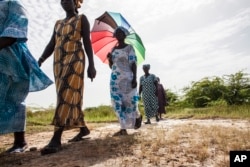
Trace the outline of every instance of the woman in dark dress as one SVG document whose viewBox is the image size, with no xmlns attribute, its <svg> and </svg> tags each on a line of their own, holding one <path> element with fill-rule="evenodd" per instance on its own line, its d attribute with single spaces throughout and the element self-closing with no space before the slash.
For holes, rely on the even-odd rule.
<svg viewBox="0 0 250 167">
<path fill-rule="evenodd" d="M 167 100 L 165 91 L 163 86 L 160 82 L 160 80 L 158 76 L 157 78 L 158 82 L 157 84 L 157 88 L 158 94 L 157 92 L 158 98 L 158 106 L 159 104 L 158 113 L 159 119 L 162 120 L 162 114 L 166 114 L 166 110 L 165 107 L 167 104 Z"/>
</svg>

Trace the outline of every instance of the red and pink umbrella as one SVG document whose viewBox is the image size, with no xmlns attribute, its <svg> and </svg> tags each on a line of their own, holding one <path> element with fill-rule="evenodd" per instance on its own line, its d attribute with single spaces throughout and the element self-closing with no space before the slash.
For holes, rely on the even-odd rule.
<svg viewBox="0 0 250 167">
<path fill-rule="evenodd" d="M 91 37 L 92 45 L 95 55 L 99 57 L 103 63 L 108 63 L 107 56 L 107 55 L 117 43 L 117 39 L 113 37 L 113 33 L 116 28 L 120 26 L 124 27 L 125 28 L 129 31 L 129 35 L 126 36 L 125 42 L 132 45 L 135 51 L 135 53 L 137 57 L 137 62 L 138 64 L 142 62 L 145 58 L 145 48 L 140 37 L 139 36 L 130 25 L 126 20 L 120 13 L 110 12 L 106 12 L 99 17 L 95 19 L 94 25 L 91 31 Z"/>
</svg>

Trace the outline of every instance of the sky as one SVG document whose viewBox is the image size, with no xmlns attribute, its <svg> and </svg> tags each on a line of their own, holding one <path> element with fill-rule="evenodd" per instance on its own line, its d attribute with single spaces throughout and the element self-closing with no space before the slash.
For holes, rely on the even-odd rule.
<svg viewBox="0 0 250 167">
<path fill-rule="evenodd" d="M 92 28 L 95 19 L 101 15 L 106 11 L 117 12 L 121 13 L 132 26 L 137 33 L 141 38 L 146 49 L 145 61 L 138 65 L 138 82 L 140 76 L 143 75 L 142 64 L 151 64 L 150 72 L 158 76 L 165 89 L 169 89 L 173 92 L 180 94 L 183 88 L 191 85 L 191 81 L 197 81 L 205 77 L 222 76 L 228 74 L 234 74 L 242 70 L 250 75 L 250 0 L 84 0 L 84 2 L 78 13 L 84 13 L 87 17 Z M 60 0 L 20 0 L 24 6 L 29 19 L 28 40 L 28 46 L 34 57 L 38 60 L 51 37 L 56 20 L 64 18 L 65 14 L 60 4 Z M 92 107 L 97 107 L 101 105 L 110 105 L 109 84 L 110 70 L 107 64 L 102 63 L 98 57 L 94 55 L 95 66 L 97 71 L 96 78 L 91 82 L 89 78 L 85 77 L 84 99 L 83 108 Z M 56 97 L 55 84 L 42 91 L 30 93 L 26 100 L 27 106 L 33 106 L 44 107 L 55 106 L 56 102 Z M 43 63 L 41 69 L 54 81 L 53 70 L 53 55 Z"/>
</svg>

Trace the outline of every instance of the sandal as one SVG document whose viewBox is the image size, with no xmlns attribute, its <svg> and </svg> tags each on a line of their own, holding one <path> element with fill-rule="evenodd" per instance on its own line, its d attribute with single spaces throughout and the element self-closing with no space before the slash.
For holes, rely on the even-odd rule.
<svg viewBox="0 0 250 167">
<path fill-rule="evenodd" d="M 77 142 L 83 140 L 83 138 L 81 137 L 89 135 L 90 133 L 89 129 L 86 127 L 82 127 L 79 133 L 74 137 L 67 142 Z"/>
<path fill-rule="evenodd" d="M 136 120 L 135 124 L 134 129 L 139 129 L 141 126 L 142 120 L 142 116 L 141 114 L 139 118 L 136 118 Z"/>
<path fill-rule="evenodd" d="M 28 147 L 28 146 L 29 145 L 25 144 L 22 146 L 15 145 L 7 150 L 6 149 L 6 153 L 21 153 L 25 151 Z"/>
</svg>

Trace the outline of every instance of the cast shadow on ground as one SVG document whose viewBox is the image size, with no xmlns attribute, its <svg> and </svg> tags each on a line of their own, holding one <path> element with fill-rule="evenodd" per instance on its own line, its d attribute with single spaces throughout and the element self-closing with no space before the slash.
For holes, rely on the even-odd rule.
<svg viewBox="0 0 250 167">
<path fill-rule="evenodd" d="M 63 149 L 58 153 L 41 156 L 40 150 L 34 151 L 28 151 L 24 153 L 18 154 L 10 154 L 0 153 L 0 163 L 2 167 L 25 166 L 48 166 L 46 167 L 53 166 L 67 166 L 67 164 L 70 166 L 91 166 L 97 164 L 103 164 L 105 166 L 113 165 L 108 163 L 115 163 L 107 160 L 112 159 L 116 159 L 116 157 L 120 161 L 122 157 L 130 156 L 133 155 L 133 145 L 139 142 L 138 137 L 140 136 L 136 133 L 126 136 L 112 137 L 108 136 L 100 138 L 88 139 L 88 138 L 78 142 L 72 143 L 65 143 L 62 147 Z"/>
</svg>

